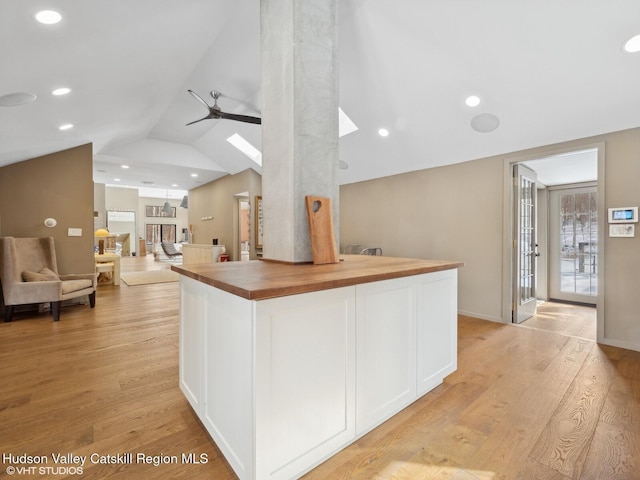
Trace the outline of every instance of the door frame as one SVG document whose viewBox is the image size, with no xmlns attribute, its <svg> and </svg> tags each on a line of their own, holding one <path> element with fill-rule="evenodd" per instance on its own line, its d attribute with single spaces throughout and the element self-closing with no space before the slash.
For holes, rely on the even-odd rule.
<svg viewBox="0 0 640 480">
<path fill-rule="evenodd" d="M 605 301 L 604 293 L 605 261 L 606 250 L 605 241 L 606 220 L 605 199 L 605 142 L 600 142 L 583 144 L 577 143 L 570 147 L 547 147 L 539 149 L 532 153 L 505 157 L 503 161 L 503 237 L 502 248 L 503 252 L 502 265 L 502 323 L 512 323 L 513 287 L 512 283 L 514 265 L 512 251 L 512 240 L 514 208 L 513 168 L 514 164 L 538 159 L 551 156 L 564 154 L 580 150 L 597 149 L 598 178 L 597 183 L 598 207 L 598 214 L 601 225 L 598 234 L 598 242 L 602 247 L 599 252 L 601 256 L 598 274 L 597 317 L 597 342 L 604 342 L 604 323 Z M 559 157 L 556 161 L 561 162 L 563 157 Z"/>
</svg>

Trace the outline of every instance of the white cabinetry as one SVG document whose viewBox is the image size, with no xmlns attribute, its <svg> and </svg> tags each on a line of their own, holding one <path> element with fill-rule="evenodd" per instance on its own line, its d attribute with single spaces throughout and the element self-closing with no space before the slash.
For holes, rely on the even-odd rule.
<svg viewBox="0 0 640 480">
<path fill-rule="evenodd" d="M 248 300 L 181 275 L 180 386 L 192 406 L 240 479 L 289 479 L 298 477 L 366 433 L 437 385 L 456 368 L 456 303 L 457 269 L 443 271 L 263 300 Z"/>
<path fill-rule="evenodd" d="M 407 277 L 399 279 L 370 283 L 356 286 L 357 296 L 357 341 L 357 434 L 363 434 L 403 408 L 416 398 L 415 321 L 416 316 L 415 287 L 415 277 Z"/>
<path fill-rule="evenodd" d="M 355 435 L 355 300 L 353 286 L 256 302 L 256 382 L 255 387 L 256 409 L 256 466 L 257 478 L 295 479 L 302 472 L 347 444 Z"/>
<path fill-rule="evenodd" d="M 457 270 L 453 269 L 420 276 L 416 285 L 417 291 L 416 345 L 417 349 L 417 395 L 421 396 L 439 385 L 445 377 L 457 369 Z"/>
</svg>

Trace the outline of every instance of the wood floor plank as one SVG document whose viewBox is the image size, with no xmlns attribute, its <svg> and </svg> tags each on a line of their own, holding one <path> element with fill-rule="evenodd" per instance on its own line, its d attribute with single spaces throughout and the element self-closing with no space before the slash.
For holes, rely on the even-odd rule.
<svg viewBox="0 0 640 480">
<path fill-rule="evenodd" d="M 595 307 L 585 306 L 578 306 L 565 303 L 553 302 L 543 302 L 538 305 L 537 312 L 535 316 L 527 320 L 521 325 L 526 327 L 549 331 L 570 336 L 575 336 L 595 341 L 596 337 L 596 311 Z"/>
<path fill-rule="evenodd" d="M 498 475 L 509 480 L 516 476 L 529 455 L 538 437 L 564 395 L 575 378 L 582 364 L 588 355 L 591 344 L 585 349 L 585 342 L 577 339 L 569 339 L 543 372 L 536 376 L 525 379 L 524 384 L 520 391 L 514 393 L 509 403 L 509 409 L 501 416 L 498 424 L 487 435 L 486 439 L 471 457 L 460 462 L 481 470 L 491 470 L 496 468 L 496 456 L 500 457 Z M 519 385 L 523 385 L 521 377 L 514 371 L 519 381 L 513 381 Z"/>
<path fill-rule="evenodd" d="M 587 455 L 581 474 L 581 478 L 590 479 L 635 480 L 640 478 L 640 433 L 631 431 L 605 423 L 599 423 L 597 427 Z"/>
<path fill-rule="evenodd" d="M 513 479 L 514 480 L 572 480 L 571 478 L 564 475 L 559 472 L 540 463 L 530 458 L 528 458 L 524 463 L 523 467 L 519 471 Z"/>
<path fill-rule="evenodd" d="M 531 455 L 533 459 L 571 478 L 578 478 L 590 445 L 615 371 L 608 357 L 594 344 L 586 360 L 577 376 L 540 435 Z"/>
<path fill-rule="evenodd" d="M 640 434 L 640 380 L 628 379 L 617 375 L 612 381 L 601 416 L 601 421 L 617 427 L 633 431 Z"/>
</svg>

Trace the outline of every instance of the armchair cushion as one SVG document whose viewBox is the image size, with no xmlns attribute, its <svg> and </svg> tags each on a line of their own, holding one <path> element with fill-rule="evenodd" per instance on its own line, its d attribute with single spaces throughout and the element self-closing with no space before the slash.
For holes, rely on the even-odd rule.
<svg viewBox="0 0 640 480">
<path fill-rule="evenodd" d="M 36 272 L 26 271 L 22 272 L 22 277 L 23 281 L 27 282 L 46 281 L 55 281 L 60 279 L 57 274 L 48 268 L 44 267 L 40 272 Z"/>
<path fill-rule="evenodd" d="M 85 289 L 86 288 L 91 288 L 92 284 L 91 280 L 83 279 L 77 280 L 68 280 L 62 282 L 62 293 L 63 295 Z"/>
</svg>

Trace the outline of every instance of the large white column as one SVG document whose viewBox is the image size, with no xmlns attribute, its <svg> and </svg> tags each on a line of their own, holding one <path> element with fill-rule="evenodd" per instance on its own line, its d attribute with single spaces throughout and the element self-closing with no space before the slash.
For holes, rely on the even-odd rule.
<svg viewBox="0 0 640 480">
<path fill-rule="evenodd" d="M 294 263 L 312 262 L 312 257 L 305 201 L 305 195 L 317 195 L 331 198 L 333 203 L 333 217 L 337 238 L 339 234 L 338 143 L 338 48 L 337 0 L 261 0 L 262 106 L 262 145 L 263 163 L 262 170 L 263 224 L 263 255 L 265 259 Z"/>
</svg>

